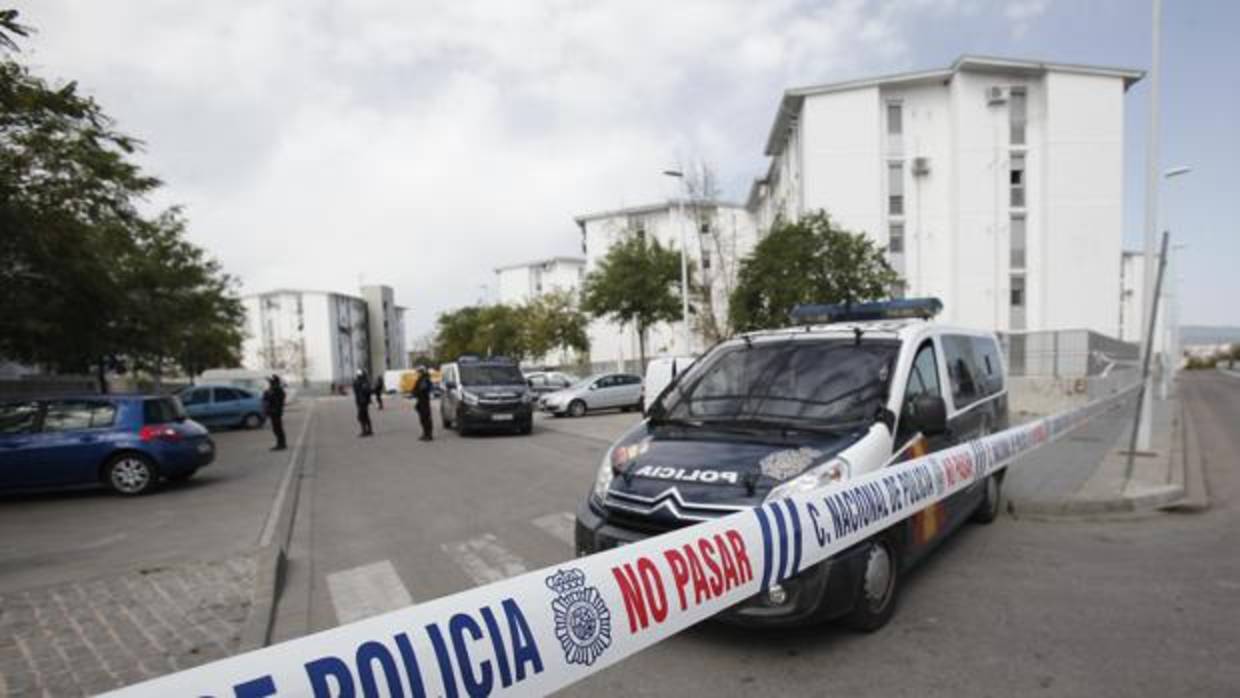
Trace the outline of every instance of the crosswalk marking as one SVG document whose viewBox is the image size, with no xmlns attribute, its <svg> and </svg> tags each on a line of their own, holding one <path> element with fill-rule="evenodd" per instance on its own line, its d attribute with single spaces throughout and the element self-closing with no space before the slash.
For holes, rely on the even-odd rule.
<svg viewBox="0 0 1240 698">
<path fill-rule="evenodd" d="M 407 606 L 413 603 L 412 597 L 404 585 L 390 560 L 378 562 L 328 574 L 326 581 L 338 622 L 344 624 Z"/>
<path fill-rule="evenodd" d="M 527 568 L 523 560 L 503 547 L 494 535 L 488 533 L 470 540 L 442 545 L 442 549 L 462 568 L 475 584 L 480 585 L 499 581 L 525 572 Z"/>
<path fill-rule="evenodd" d="M 558 512 L 534 519 L 531 523 L 540 529 L 570 546 L 574 546 L 574 515 L 570 512 Z"/>
</svg>

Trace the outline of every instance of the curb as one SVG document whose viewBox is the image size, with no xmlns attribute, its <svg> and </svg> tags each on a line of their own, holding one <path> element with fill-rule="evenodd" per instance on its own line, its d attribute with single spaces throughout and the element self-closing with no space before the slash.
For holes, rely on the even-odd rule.
<svg viewBox="0 0 1240 698">
<path fill-rule="evenodd" d="M 1013 501 L 1008 499 L 1008 510 L 1016 516 L 1026 515 L 1044 517 L 1075 517 L 1125 513 L 1138 513 L 1156 510 L 1177 503 L 1185 497 L 1185 491 L 1183 487 L 1176 485 L 1162 485 L 1151 487 L 1138 495 L 1101 499 L 1032 500 Z"/>
<path fill-rule="evenodd" d="M 238 653 L 259 649 L 269 644 L 275 617 L 276 603 L 282 588 L 287 561 L 286 550 L 290 541 L 298 504 L 302 472 L 305 460 L 305 439 L 315 415 L 315 401 L 310 401 L 305 420 L 260 537 L 256 558 L 256 570 L 252 596 L 253 601 L 240 634 Z"/>
</svg>

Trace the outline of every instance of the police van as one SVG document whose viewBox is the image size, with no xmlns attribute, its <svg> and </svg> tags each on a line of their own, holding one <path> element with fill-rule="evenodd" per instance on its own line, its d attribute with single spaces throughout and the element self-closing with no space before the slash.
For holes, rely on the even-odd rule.
<svg viewBox="0 0 1240 698">
<path fill-rule="evenodd" d="M 600 464 L 592 491 L 577 512 L 575 531 L 577 554 L 585 555 L 740 511 L 796 493 L 841 481 L 1008 427 L 1005 363 L 994 333 L 949 327 L 933 321 L 943 304 L 934 298 L 845 305 L 798 306 L 791 314 L 796 327 L 751 333 L 717 344 L 655 398 L 645 418 L 611 446 Z M 989 524 L 999 513 L 1003 471 L 982 481 L 725 612 L 722 619 L 745 624 L 801 624 L 836 618 L 863 632 L 881 628 L 892 615 L 904 574 L 958 526 L 969 520 Z"/>
<path fill-rule="evenodd" d="M 501 429 L 530 435 L 532 428 L 534 396 L 516 361 L 505 357 L 481 357 L 474 355 L 463 355 L 457 361 L 441 365 L 443 393 L 440 402 L 441 421 L 446 428 L 455 428 L 461 436 L 476 431 Z"/>
</svg>

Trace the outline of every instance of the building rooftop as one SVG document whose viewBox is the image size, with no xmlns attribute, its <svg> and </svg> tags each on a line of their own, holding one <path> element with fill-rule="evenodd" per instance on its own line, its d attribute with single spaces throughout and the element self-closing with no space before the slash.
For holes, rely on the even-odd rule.
<svg viewBox="0 0 1240 698">
<path fill-rule="evenodd" d="M 772 156 L 781 152 L 789 129 L 799 113 L 805 97 L 877 86 L 906 86 L 947 81 L 961 71 L 1012 74 L 1042 75 L 1051 72 L 1106 76 L 1123 79 L 1125 90 L 1145 76 L 1144 70 L 1115 67 L 972 55 L 965 54 L 960 57 L 948 68 L 894 74 L 871 78 L 859 79 L 788 89 L 783 95 L 766 144 L 765 155 Z"/>
<path fill-rule="evenodd" d="M 639 205 L 594 213 L 585 214 L 574 217 L 574 220 L 579 226 L 588 221 L 627 215 L 633 215 L 658 212 L 683 204 L 687 207 L 702 206 L 743 209 L 743 205 L 738 203 L 719 200 L 715 200 L 698 202 L 674 199 L 654 204 Z"/>
<path fill-rule="evenodd" d="M 334 291 L 329 291 L 314 289 L 278 288 L 260 292 L 244 294 L 240 298 L 258 298 L 270 295 L 283 294 L 311 294 L 340 296 L 364 302 L 364 299 L 356 295 Z"/>
<path fill-rule="evenodd" d="M 586 263 L 585 258 L 569 256 L 555 256 L 521 263 L 506 265 L 494 268 L 494 272 L 498 273 L 506 270 L 538 266 L 555 263 L 564 263 L 582 265 Z"/>
</svg>

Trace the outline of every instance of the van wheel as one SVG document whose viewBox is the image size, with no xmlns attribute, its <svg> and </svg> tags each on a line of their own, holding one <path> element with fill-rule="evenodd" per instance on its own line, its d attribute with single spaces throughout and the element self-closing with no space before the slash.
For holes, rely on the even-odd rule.
<svg viewBox="0 0 1240 698">
<path fill-rule="evenodd" d="M 1001 480 L 997 474 L 991 474 L 984 483 L 984 497 L 972 515 L 971 520 L 976 523 L 983 524 L 989 524 L 996 520 L 1001 510 Z"/>
<path fill-rule="evenodd" d="M 587 406 L 583 401 L 578 399 L 573 401 L 568 408 L 568 414 L 573 417 L 580 417 L 584 416 L 587 410 Z"/>
<path fill-rule="evenodd" d="M 454 424 L 448 417 L 445 412 L 441 408 L 441 421 L 444 428 L 450 430 L 454 428 Z"/>
<path fill-rule="evenodd" d="M 871 539 L 865 558 L 865 569 L 853 610 L 841 620 L 845 625 L 856 631 L 869 633 L 879 630 L 889 621 L 895 611 L 901 580 L 899 552 L 891 536 L 885 535 Z"/>
<path fill-rule="evenodd" d="M 256 413 L 250 413 L 245 416 L 243 420 L 243 426 L 248 429 L 259 429 L 263 424 L 263 420 L 262 416 Z"/>
<path fill-rule="evenodd" d="M 113 457 L 104 467 L 104 480 L 106 485 L 119 494 L 130 496 L 135 496 L 147 493 L 153 488 L 157 479 L 157 472 L 153 462 L 147 457 L 139 453 L 127 452 Z"/>
</svg>

